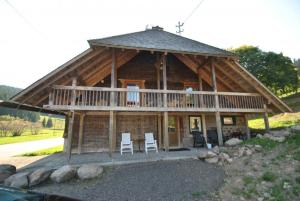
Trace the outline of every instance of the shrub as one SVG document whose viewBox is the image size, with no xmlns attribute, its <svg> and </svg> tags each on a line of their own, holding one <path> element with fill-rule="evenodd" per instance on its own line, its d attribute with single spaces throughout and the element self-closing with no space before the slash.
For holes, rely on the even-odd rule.
<svg viewBox="0 0 300 201">
<path fill-rule="evenodd" d="M 277 176 L 272 172 L 267 171 L 267 172 L 264 173 L 261 178 L 262 178 L 262 180 L 270 182 L 274 182 L 276 180 Z"/>
</svg>

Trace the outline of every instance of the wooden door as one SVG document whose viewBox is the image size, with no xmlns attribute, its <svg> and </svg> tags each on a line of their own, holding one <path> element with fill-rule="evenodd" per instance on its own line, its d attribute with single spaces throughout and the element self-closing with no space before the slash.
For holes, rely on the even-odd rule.
<svg viewBox="0 0 300 201">
<path fill-rule="evenodd" d="M 169 147 L 179 147 L 179 129 L 180 131 L 179 124 L 179 118 L 176 116 L 169 116 L 168 119 L 168 126 L 169 142 Z"/>
</svg>

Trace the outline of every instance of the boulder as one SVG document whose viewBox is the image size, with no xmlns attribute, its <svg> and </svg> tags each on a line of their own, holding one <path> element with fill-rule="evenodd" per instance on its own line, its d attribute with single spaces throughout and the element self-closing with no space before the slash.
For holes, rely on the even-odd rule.
<svg viewBox="0 0 300 201">
<path fill-rule="evenodd" d="M 212 152 L 213 152 L 217 154 L 221 153 L 220 152 L 219 146 L 214 146 L 212 150 Z"/>
<path fill-rule="evenodd" d="M 208 151 L 207 154 L 206 158 L 212 158 L 217 156 L 217 154 L 211 151 Z"/>
<path fill-rule="evenodd" d="M 226 147 L 227 146 L 234 146 L 238 145 L 242 143 L 242 140 L 241 140 L 237 138 L 232 138 L 228 140 L 225 142 Z"/>
<path fill-rule="evenodd" d="M 103 173 L 103 169 L 100 165 L 92 164 L 85 164 L 87 165 L 83 165 L 77 170 L 77 174 L 79 178 L 83 180 L 84 179 L 91 179 L 99 176 Z"/>
<path fill-rule="evenodd" d="M 288 137 L 290 134 L 291 133 L 290 130 L 287 129 L 283 130 L 277 130 L 271 131 L 268 133 L 275 137 L 283 137 L 281 136 L 285 137 Z"/>
<path fill-rule="evenodd" d="M 283 136 L 278 137 L 271 135 L 268 133 L 267 132 L 264 136 L 265 138 L 278 142 L 284 142 L 286 138 Z"/>
<path fill-rule="evenodd" d="M 0 166 L 0 183 L 3 183 L 5 179 L 6 179 L 12 175 L 16 173 L 16 167 L 12 165 L 8 164 L 3 164 L 1 165 Z"/>
<path fill-rule="evenodd" d="M 255 145 L 254 147 L 255 151 L 260 152 L 263 150 L 263 149 L 261 145 Z"/>
<path fill-rule="evenodd" d="M 296 126 L 292 126 L 291 129 L 293 132 L 300 132 L 300 125 L 294 125 Z"/>
<path fill-rule="evenodd" d="M 4 184 L 7 186 L 18 188 L 27 188 L 28 186 L 28 175 L 31 173 L 27 172 L 21 172 L 23 173 L 18 173 L 11 176 L 5 180 Z"/>
<path fill-rule="evenodd" d="M 208 155 L 207 151 L 200 151 L 199 156 L 198 154 L 198 159 L 203 160 L 206 158 L 207 158 L 207 153 Z"/>
<path fill-rule="evenodd" d="M 252 150 L 250 149 L 246 149 L 245 152 L 246 156 L 249 156 L 253 154 Z"/>
<path fill-rule="evenodd" d="M 210 157 L 212 158 L 207 158 L 206 157 L 205 162 L 210 163 L 214 163 L 212 164 L 218 163 L 218 157 Z"/>
<path fill-rule="evenodd" d="M 256 137 L 260 139 L 264 138 L 263 137 L 263 135 L 261 134 L 257 134 Z"/>
<path fill-rule="evenodd" d="M 29 181 L 29 185 L 30 187 L 33 186 L 37 185 L 47 180 L 52 172 L 52 170 L 44 168 L 39 168 L 41 169 L 38 169 L 31 173 L 28 177 Z"/>
<path fill-rule="evenodd" d="M 245 152 L 245 147 L 241 147 L 238 149 L 238 152 L 237 156 L 240 157 L 244 156 Z"/>
<path fill-rule="evenodd" d="M 68 165 L 65 165 L 58 169 L 53 172 L 50 177 L 54 182 L 61 183 L 69 180 L 75 177 L 76 175 L 76 168 L 72 166 Z"/>
</svg>

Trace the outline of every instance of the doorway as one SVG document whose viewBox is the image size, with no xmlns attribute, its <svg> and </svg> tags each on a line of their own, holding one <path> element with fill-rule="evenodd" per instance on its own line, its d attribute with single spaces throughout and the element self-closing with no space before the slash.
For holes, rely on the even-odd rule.
<svg viewBox="0 0 300 201">
<path fill-rule="evenodd" d="M 177 116 L 169 116 L 168 119 L 168 127 L 169 143 L 169 147 L 172 148 L 179 148 L 180 146 L 180 126 L 179 117 Z"/>
</svg>

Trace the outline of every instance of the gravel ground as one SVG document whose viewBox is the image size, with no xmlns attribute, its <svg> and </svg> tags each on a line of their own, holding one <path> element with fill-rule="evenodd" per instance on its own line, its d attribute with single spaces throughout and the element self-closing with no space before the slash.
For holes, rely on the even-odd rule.
<svg viewBox="0 0 300 201">
<path fill-rule="evenodd" d="M 125 165 L 114 167 L 107 167 L 102 177 L 87 181 L 73 180 L 69 182 L 61 184 L 57 184 L 49 183 L 32 190 L 42 192 L 63 195 L 73 197 L 87 201 L 119 201 L 132 200 L 136 201 L 153 200 L 173 201 L 182 200 L 207 200 L 208 193 L 215 191 L 223 184 L 224 178 L 224 172 L 222 168 L 197 160 L 192 160 L 164 161 Z"/>
</svg>

